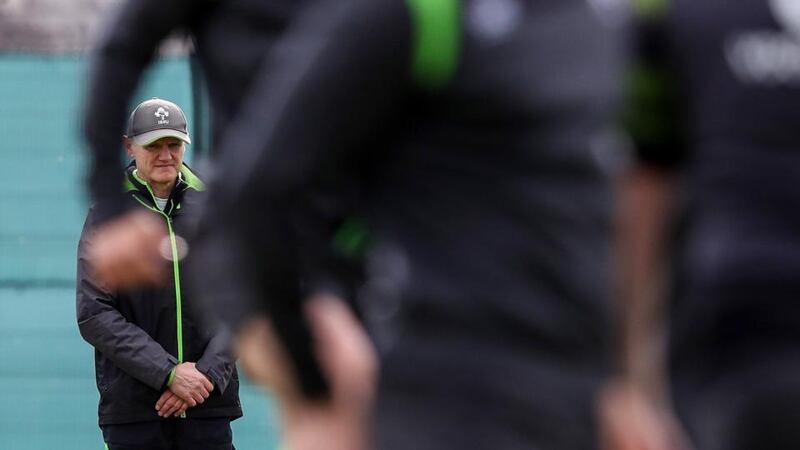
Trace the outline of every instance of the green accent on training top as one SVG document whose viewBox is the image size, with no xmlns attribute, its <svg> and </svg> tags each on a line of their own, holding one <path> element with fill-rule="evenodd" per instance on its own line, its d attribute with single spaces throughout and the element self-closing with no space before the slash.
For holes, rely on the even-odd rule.
<svg viewBox="0 0 800 450">
<path fill-rule="evenodd" d="M 206 188 L 204 183 L 184 164 L 180 169 L 180 173 L 184 180 L 190 188 L 200 192 L 205 191 Z"/>
<path fill-rule="evenodd" d="M 412 18 L 414 35 L 413 40 L 412 70 L 415 81 L 423 88 L 431 90 L 438 90 L 445 86 L 453 76 L 457 68 L 460 51 L 461 39 L 460 15 L 459 0 L 407 0 Z"/>
<path fill-rule="evenodd" d="M 664 15 L 668 9 L 669 5 L 669 0 L 632 0 L 632 5 L 636 14 L 643 17 L 658 17 Z"/>
<path fill-rule="evenodd" d="M 356 218 L 352 218 L 345 221 L 336 231 L 333 238 L 333 242 L 336 249 L 343 254 L 350 258 L 358 258 L 364 254 L 370 242 L 370 238 L 368 230 L 364 222 Z"/>
<path fill-rule="evenodd" d="M 626 86 L 625 106 L 622 117 L 625 129 L 638 144 L 651 146 L 676 145 L 676 133 L 679 133 L 681 112 L 676 87 L 676 82 L 669 72 L 645 66 L 634 67 L 628 75 Z"/>
<path fill-rule="evenodd" d="M 141 178 L 138 174 L 138 169 L 134 169 L 132 173 L 133 177 L 141 184 L 145 186 L 150 194 L 155 198 L 155 196 L 148 182 Z M 130 182 L 129 179 L 128 182 Z"/>
<path fill-rule="evenodd" d="M 177 342 L 177 358 L 179 363 L 184 362 L 183 341 L 182 303 L 181 286 L 177 247 L 174 229 L 172 226 L 172 219 L 167 216 L 167 222 L 171 247 L 173 263 L 173 269 L 176 300 L 176 320 Z"/>
<path fill-rule="evenodd" d="M 123 186 L 126 193 L 127 192 L 134 191 L 137 189 L 129 179 L 128 177 L 125 177 Z"/>
</svg>

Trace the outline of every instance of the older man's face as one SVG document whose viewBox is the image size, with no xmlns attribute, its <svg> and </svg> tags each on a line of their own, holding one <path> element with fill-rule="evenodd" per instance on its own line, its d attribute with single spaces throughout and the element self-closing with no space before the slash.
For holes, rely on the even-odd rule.
<svg viewBox="0 0 800 450">
<path fill-rule="evenodd" d="M 165 137 L 145 146 L 139 146 L 128 140 L 127 148 L 130 155 L 134 158 L 138 172 L 138 176 L 144 180 L 152 184 L 166 184 L 174 182 L 177 178 L 182 163 L 184 151 L 184 145 L 182 141 L 176 138 L 170 137 Z"/>
</svg>

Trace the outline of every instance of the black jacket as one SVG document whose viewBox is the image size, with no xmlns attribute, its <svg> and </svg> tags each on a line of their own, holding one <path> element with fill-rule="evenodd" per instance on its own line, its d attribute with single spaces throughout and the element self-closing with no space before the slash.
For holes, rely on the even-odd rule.
<svg viewBox="0 0 800 450">
<path fill-rule="evenodd" d="M 170 372 L 179 362 L 196 362 L 198 370 L 210 377 L 215 387 L 210 397 L 202 404 L 187 411 L 187 417 L 240 417 L 242 413 L 238 396 L 238 378 L 230 348 L 230 334 L 224 328 L 215 326 L 203 315 L 200 307 L 181 285 L 180 273 L 185 264 L 185 259 L 174 265 L 170 282 L 163 287 L 132 290 L 124 292 L 110 293 L 95 280 L 88 267 L 86 257 L 94 233 L 96 215 L 104 206 L 96 203 L 89 211 L 78 246 L 77 303 L 77 318 L 81 336 L 94 347 L 97 384 L 100 393 L 99 416 L 100 424 L 126 423 L 161 419 L 157 416 L 154 406 L 163 391 Z M 163 213 L 156 207 L 151 192 L 135 175 L 133 165 L 127 171 L 125 186 L 130 203 L 140 208 L 147 208 L 166 219 L 171 235 L 186 236 L 192 227 L 191 213 L 197 207 L 204 188 L 202 183 L 185 165 Z"/>
</svg>

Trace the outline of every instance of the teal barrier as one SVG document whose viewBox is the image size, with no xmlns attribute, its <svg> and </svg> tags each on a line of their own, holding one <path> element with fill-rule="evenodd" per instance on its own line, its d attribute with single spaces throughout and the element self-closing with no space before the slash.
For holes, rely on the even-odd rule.
<svg viewBox="0 0 800 450">
<path fill-rule="evenodd" d="M 83 182 L 85 159 L 78 121 L 83 92 L 85 64 L 83 58 L 16 55 L 0 55 L 0 180 L 0 365 L 0 398 L 4 407 L 0 409 L 0 449 L 31 450 L 47 449 L 80 450 L 103 448 L 97 423 L 97 390 L 94 383 L 93 349 L 78 335 L 74 309 L 75 293 L 74 286 L 76 247 L 86 210 Z M 274 414 L 268 397 L 245 381 L 241 391 L 245 417 L 234 423 L 234 439 L 238 450 L 275 448 Z M 157 96 L 171 99 L 181 105 L 189 117 L 194 117 L 188 64 L 185 59 L 170 59 L 159 62 L 148 75 L 135 101 Z"/>
</svg>

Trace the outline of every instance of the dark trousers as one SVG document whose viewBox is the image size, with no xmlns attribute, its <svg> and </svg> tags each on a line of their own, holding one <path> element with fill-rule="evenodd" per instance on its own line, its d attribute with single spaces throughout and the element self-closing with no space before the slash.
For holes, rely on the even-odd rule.
<svg viewBox="0 0 800 450">
<path fill-rule="evenodd" d="M 232 434 L 229 418 L 201 418 L 193 419 L 166 419 L 158 421 L 141 422 L 125 424 L 101 425 L 104 440 L 110 450 L 235 450 L 232 441 Z"/>
</svg>

